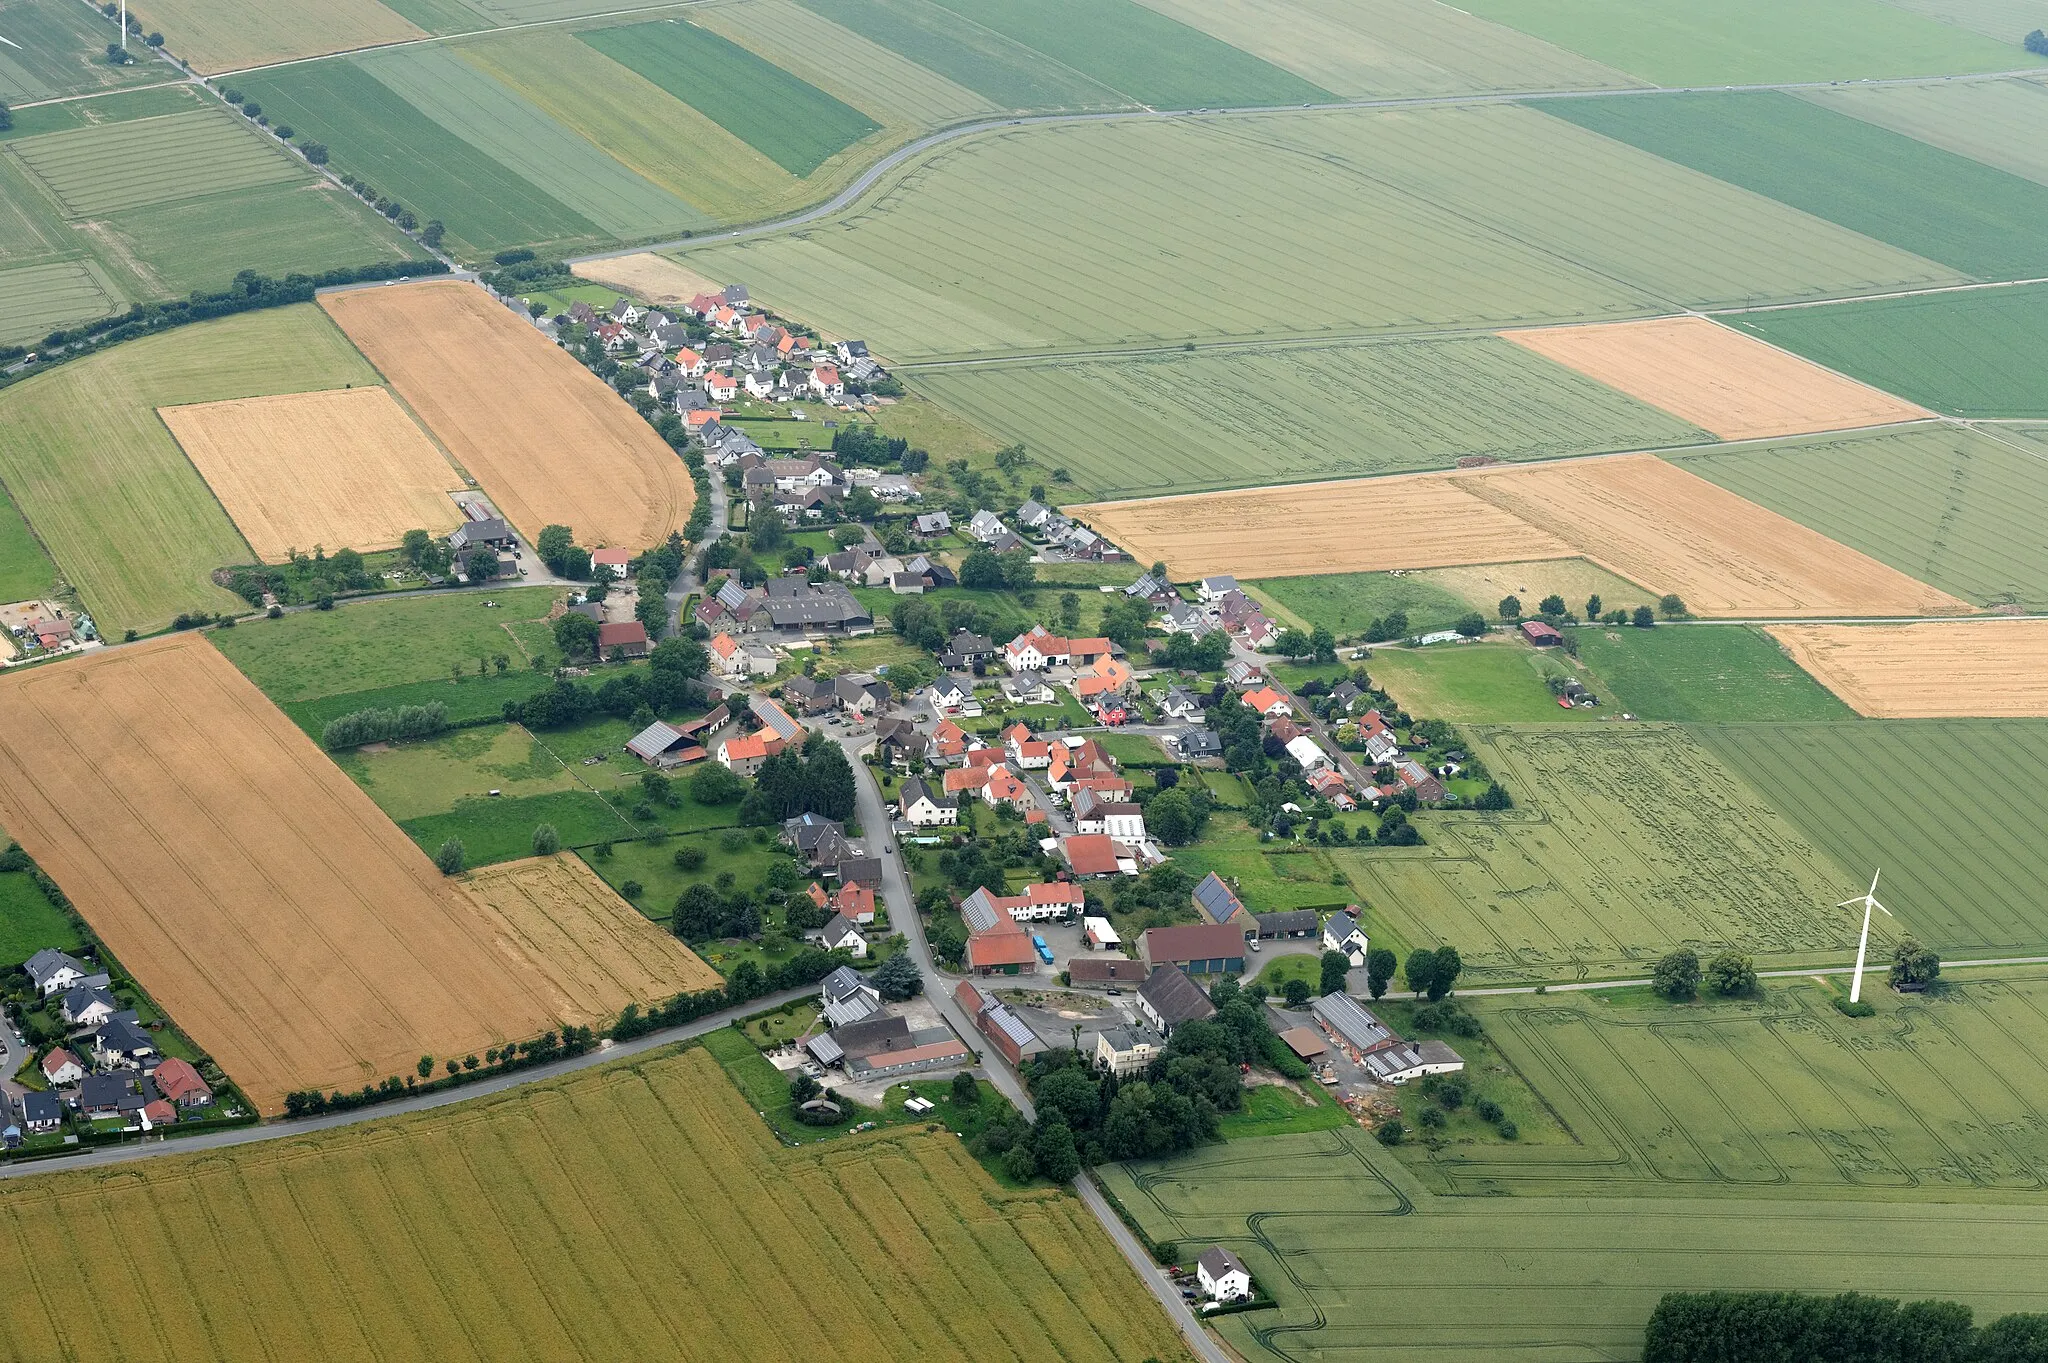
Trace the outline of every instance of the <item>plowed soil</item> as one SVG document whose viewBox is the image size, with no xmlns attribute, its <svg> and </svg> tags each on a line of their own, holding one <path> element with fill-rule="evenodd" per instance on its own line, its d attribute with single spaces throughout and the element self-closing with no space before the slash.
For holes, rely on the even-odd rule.
<svg viewBox="0 0 2048 1363">
<path fill-rule="evenodd" d="M 2030 618 L 1882 626 L 1798 625 L 1773 627 L 1769 632 L 1812 674 L 1861 715 L 1883 718 L 1978 717 L 2048 717 L 2048 619 Z"/>
<path fill-rule="evenodd" d="M 579 545 L 641 549 L 657 544 L 686 523 L 695 492 L 685 467 L 640 415 L 577 361 L 476 286 L 450 280 L 330 294 L 319 302 L 530 542 L 546 524 L 567 524 Z"/>
<path fill-rule="evenodd" d="M 462 516 L 447 492 L 462 485 L 458 475 L 386 389 L 375 386 L 159 408 L 159 414 L 259 557 L 270 564 L 284 561 L 292 550 L 310 554 L 316 544 L 330 552 L 344 547 L 368 551 L 397 547 L 406 529 L 421 528 L 439 536 L 459 524 Z"/>
</svg>

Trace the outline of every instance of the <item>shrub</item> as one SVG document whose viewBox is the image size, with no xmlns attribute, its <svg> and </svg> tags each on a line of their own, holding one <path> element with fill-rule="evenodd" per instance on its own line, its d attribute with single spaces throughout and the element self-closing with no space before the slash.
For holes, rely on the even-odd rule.
<svg viewBox="0 0 2048 1363">
<path fill-rule="evenodd" d="M 1518 1139 L 1518 1127 L 1512 1120 L 1503 1119 L 1497 1123 L 1497 1131 L 1503 1139 L 1511 1141 Z"/>
<path fill-rule="evenodd" d="M 1494 1100 L 1482 1097 L 1474 1102 L 1474 1112 L 1480 1119 L 1490 1123 L 1497 1123 L 1502 1120 L 1503 1112 L 1499 1105 Z"/>
<path fill-rule="evenodd" d="M 678 870 L 693 871 L 702 867 L 706 859 L 706 854 L 703 848 L 693 845 L 685 845 L 677 848 L 673 855 L 673 863 Z"/>
<path fill-rule="evenodd" d="M 1850 1017 L 1863 1018 L 1874 1016 L 1876 1012 L 1875 1006 L 1866 1001 L 1858 1000 L 1853 1002 L 1844 997 L 1837 997 L 1832 1000 L 1835 1007 L 1840 1013 Z"/>
<path fill-rule="evenodd" d="M 643 892 L 644 888 L 640 882 L 630 879 L 623 882 L 620 888 L 621 895 L 629 900 L 638 898 Z"/>
<path fill-rule="evenodd" d="M 1433 1104 L 1423 1109 L 1419 1116 L 1419 1125 L 1428 1130 L 1440 1130 L 1446 1125 L 1448 1118 L 1445 1109 Z"/>
<path fill-rule="evenodd" d="M 1403 1122 L 1399 1119 L 1390 1119 L 1376 1128 L 1374 1133 L 1377 1140 L 1385 1146 L 1398 1146 L 1405 1140 L 1406 1132 Z"/>
<path fill-rule="evenodd" d="M 321 744 L 330 750 L 350 748 L 373 742 L 419 739 L 442 731 L 447 725 L 446 706 L 438 701 L 424 705 L 357 711 L 331 721 L 322 729 Z"/>
<path fill-rule="evenodd" d="M 560 850 L 560 841 L 558 829 L 553 824 L 541 824 L 535 828 L 532 838 L 532 849 L 535 855 L 553 855 Z"/>
<path fill-rule="evenodd" d="M 445 841 L 437 851 L 435 859 L 438 869 L 445 875 L 455 875 L 463 870 L 466 858 L 464 846 L 459 839 L 451 837 Z"/>
</svg>

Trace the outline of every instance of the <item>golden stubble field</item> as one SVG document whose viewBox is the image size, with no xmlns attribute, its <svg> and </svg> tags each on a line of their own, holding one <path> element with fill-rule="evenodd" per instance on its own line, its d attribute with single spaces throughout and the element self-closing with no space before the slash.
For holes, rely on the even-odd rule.
<svg viewBox="0 0 2048 1363">
<path fill-rule="evenodd" d="M 320 303 L 529 542 L 546 524 L 567 524 L 580 545 L 644 549 L 658 544 L 687 522 L 695 491 L 682 461 L 632 408 L 581 364 L 475 285 L 453 281 L 434 281 L 329 294 Z"/>
<path fill-rule="evenodd" d="M 447 492 L 462 487 L 461 478 L 386 389 L 373 386 L 159 408 L 159 414 L 259 557 L 270 564 L 284 561 L 292 550 L 310 554 L 314 546 L 372 551 L 397 547 L 406 529 L 420 528 L 437 535 L 453 529 L 463 518 Z"/>
<path fill-rule="evenodd" d="M 1928 411 L 1703 317 L 1682 316 L 1636 321 L 1503 331 L 1503 338 L 1731 441 L 1855 428 L 1928 418 Z"/>
<path fill-rule="evenodd" d="M 1802 666 L 1860 714 L 1877 718 L 2003 717 L 2048 717 L 2048 619 L 2026 618 L 1885 625 L 1779 625 L 1768 630 Z"/>
<path fill-rule="evenodd" d="M 624 293 L 657 304 L 684 302 L 701 294 L 721 292 L 724 286 L 673 260 L 650 252 L 573 263 L 570 270 L 578 277 L 619 289 Z"/>
<path fill-rule="evenodd" d="M 574 887 L 574 873 L 524 889 L 519 870 L 477 899 L 443 878 L 427 859 L 325 755 L 204 639 L 186 633 L 0 679 L 0 822 L 57 882 L 134 977 L 266 1112 L 293 1088 L 352 1089 L 410 1069 L 421 1054 L 461 1056 L 567 1024 L 600 1023 L 671 968 L 673 983 L 654 998 L 699 986 L 701 969 L 664 960 L 665 947 L 644 947 L 630 964 L 617 909 Z M 572 937 L 580 955 L 567 965 L 535 959 Z M 593 972 L 574 989 L 556 982 L 563 969 Z"/>
<path fill-rule="evenodd" d="M 1188 1358 L 1172 1327 L 1083 1205 L 1066 1192 L 1001 1190 L 943 1127 L 901 1129 L 783 1150 L 713 1059 L 698 1049 L 593 1070 L 444 1110 L 213 1154 L 150 1160 L 113 1172 L 59 1173 L 0 1186 L 0 1267 L 17 1287 L 0 1299 L 0 1358 L 148 1358 L 166 1363 L 240 1363 L 284 1359 L 603 1363 L 811 1363 L 825 1354 L 844 1363 L 1131 1363 Z"/>
</svg>

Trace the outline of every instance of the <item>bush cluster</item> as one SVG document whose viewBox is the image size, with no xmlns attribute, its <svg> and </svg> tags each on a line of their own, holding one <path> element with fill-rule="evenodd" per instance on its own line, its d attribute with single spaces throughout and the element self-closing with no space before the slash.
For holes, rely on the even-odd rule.
<svg viewBox="0 0 2048 1363">
<path fill-rule="evenodd" d="M 447 728 L 447 708 L 441 701 L 422 705 L 407 705 L 389 709 L 369 709 L 340 716 L 323 727 L 321 744 L 330 750 L 358 747 L 366 743 L 424 738 Z"/>
</svg>

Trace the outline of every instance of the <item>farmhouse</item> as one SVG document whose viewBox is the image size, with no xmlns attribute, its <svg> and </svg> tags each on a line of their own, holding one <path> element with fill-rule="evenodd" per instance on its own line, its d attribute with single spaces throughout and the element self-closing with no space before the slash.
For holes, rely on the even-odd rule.
<svg viewBox="0 0 2048 1363">
<path fill-rule="evenodd" d="M 750 777 L 756 773 L 768 757 L 783 751 L 783 740 L 761 733 L 732 736 L 719 744 L 716 754 L 716 760 L 737 775 Z"/>
<path fill-rule="evenodd" d="M 1378 1083 L 1398 1085 L 1426 1075 L 1457 1072 L 1464 1068 L 1465 1062 L 1450 1046 L 1438 1041 L 1427 1040 L 1419 1042 L 1401 1041 L 1391 1047 L 1365 1055 L 1361 1063 Z"/>
<path fill-rule="evenodd" d="M 960 911 L 963 921 L 971 932 L 996 930 L 1004 921 L 1019 922 L 1066 919 L 1080 912 L 1084 905 L 1084 896 L 1079 888 L 1068 882 L 1030 884 L 1017 896 L 997 896 L 984 887 L 978 888 L 961 902 Z"/>
<path fill-rule="evenodd" d="M 1211 923 L 1147 929 L 1140 937 L 1140 957 L 1156 971 L 1163 965 L 1173 965 L 1191 974 L 1242 974 L 1245 962 L 1245 935 L 1239 926 Z"/>
<path fill-rule="evenodd" d="M 1139 987 L 1138 996 L 1139 1009 L 1160 1033 L 1167 1035 L 1184 1022 L 1206 1020 L 1215 1016 L 1216 1008 L 1204 990 L 1175 965 L 1165 965 L 1151 971 Z"/>
<path fill-rule="evenodd" d="M 1325 950 L 1345 952 L 1353 968 L 1365 966 L 1369 943 L 1359 919 L 1353 911 L 1341 911 L 1332 915 L 1323 928 L 1323 945 Z"/>
<path fill-rule="evenodd" d="M 668 768 L 704 759 L 707 754 L 696 742 L 668 724 L 657 721 L 630 739 L 626 745 L 627 750 L 648 765 L 659 768 Z"/>
<path fill-rule="evenodd" d="M 881 1012 L 880 994 L 860 973 L 849 966 L 842 965 L 827 975 L 820 985 L 820 1003 L 829 1024 L 835 1028 L 862 1021 Z"/>
<path fill-rule="evenodd" d="M 1251 1276 L 1242 1263 L 1230 1250 L 1219 1247 L 1211 1247 L 1200 1255 L 1197 1261 L 1197 1275 L 1202 1291 L 1214 1301 L 1234 1301 L 1249 1298 L 1251 1291 Z"/>
<path fill-rule="evenodd" d="M 1106 1028 L 1098 1034 L 1094 1060 L 1096 1068 L 1124 1078 L 1144 1071 L 1165 1048 L 1165 1039 L 1147 1026 Z"/>
</svg>

